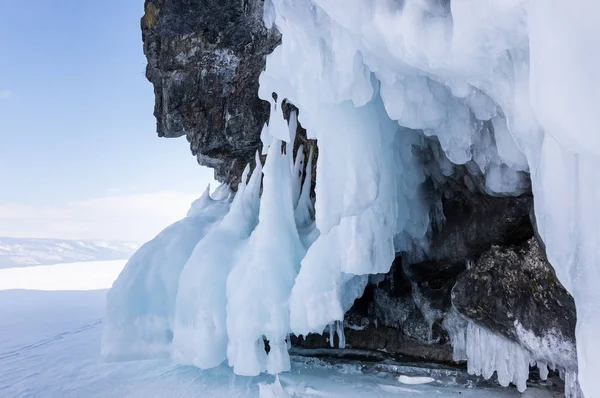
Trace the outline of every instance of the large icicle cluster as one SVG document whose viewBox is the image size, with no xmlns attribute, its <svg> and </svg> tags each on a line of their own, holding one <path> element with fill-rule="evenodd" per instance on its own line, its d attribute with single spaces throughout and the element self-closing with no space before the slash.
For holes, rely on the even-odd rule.
<svg viewBox="0 0 600 398">
<path fill-rule="evenodd" d="M 193 204 L 188 217 L 168 228 L 134 255 L 116 282 L 108 297 L 107 324 L 102 346 L 103 356 L 114 359 L 143 358 L 170 355 L 175 361 L 203 368 L 215 367 L 227 360 L 238 375 L 256 375 L 264 371 L 274 374 L 290 369 L 288 338 L 290 331 L 290 311 L 288 303 L 306 249 L 315 238 L 313 201 L 310 194 L 312 154 L 305 172 L 303 151 L 300 147 L 294 161 L 292 144 L 286 144 L 284 149 L 279 138 L 272 138 L 264 171 L 258 153 L 252 175 L 248 180 L 249 165 L 245 170 L 235 197 L 231 202 L 228 188 L 221 188 L 211 197 L 208 191 Z M 271 137 L 282 137 L 293 143 L 296 130 L 296 115 L 291 114 L 289 127 L 278 105 L 271 118 L 279 117 L 278 123 L 273 121 L 264 129 Z"/>
<path fill-rule="evenodd" d="M 579 380 L 587 397 L 599 395 L 600 353 L 595 340 L 600 329 L 600 214 L 597 203 L 600 198 L 600 111 L 600 56 L 598 50 L 600 27 L 595 20 L 600 8 L 594 0 L 581 0 L 576 4 L 558 0 L 499 0 L 485 1 L 391 0 L 265 0 L 265 24 L 282 32 L 282 43 L 268 56 L 266 70 L 261 74 L 259 96 L 271 103 L 271 116 L 261 135 L 266 162 L 262 198 L 258 199 L 261 182 L 260 160 L 248 184 L 244 177 L 234 201 L 205 199 L 197 213 L 166 230 L 132 259 L 111 292 L 104 350 L 106 354 L 169 353 L 177 360 L 204 368 L 215 366 L 227 358 L 238 374 L 276 373 L 289 367 L 285 337 L 290 333 L 321 332 L 326 326 L 342 319 L 354 300 L 361 295 L 370 274 L 387 273 L 396 252 L 426 250 L 430 207 L 419 189 L 425 178 L 424 166 L 414 150 L 427 136 L 436 137 L 443 151 L 436 159 L 443 165 L 466 164 L 485 177 L 485 189 L 490 195 L 518 194 L 528 187 L 523 174 L 529 171 L 535 200 L 537 226 L 560 280 L 577 301 Z M 527 354 L 475 327 L 467 328 L 470 367 L 476 374 L 497 371 L 503 383 L 513 382 L 524 389 Z M 285 99 L 300 109 L 299 118 L 309 137 L 319 141 L 315 209 L 310 199 L 310 171 L 301 189 L 302 156 L 292 157 L 296 121 L 293 113 L 288 126 L 280 109 Z"/>
<path fill-rule="evenodd" d="M 558 371 L 565 382 L 565 398 L 583 398 L 577 379 L 577 373 L 572 370 L 565 369 L 536 358 L 533 353 L 521 345 L 491 332 L 458 314 L 453 308 L 444 319 L 444 327 L 448 331 L 453 349 L 453 360 L 458 361 L 467 361 L 469 374 L 481 376 L 488 380 L 495 374 L 500 385 L 506 387 L 513 383 L 521 393 L 525 390 L 531 366 L 537 366 L 541 379 L 546 380 L 550 369 Z"/>
<path fill-rule="evenodd" d="M 451 336 L 453 348 L 453 359 L 457 361 L 466 360 L 468 364 L 468 373 L 481 376 L 487 379 L 491 378 L 496 371 L 498 382 L 505 387 L 512 383 L 522 392 L 526 389 L 526 382 L 529 376 L 529 367 L 532 359 L 528 351 L 516 343 L 496 335 L 476 325 L 472 322 L 467 322 L 465 327 L 456 331 Z"/>
<path fill-rule="evenodd" d="M 588 397 L 600 393 L 595 377 L 600 373 L 600 356 L 595 341 L 600 325 L 600 229 L 599 190 L 600 144 L 598 135 L 600 100 L 599 54 L 600 26 L 595 22 L 600 6 L 592 0 L 582 0 L 575 4 L 557 0 L 517 0 L 503 1 L 367 0 L 348 4 L 333 0 L 268 0 L 264 23 L 275 26 L 282 32 L 282 44 L 268 57 L 266 70 L 261 77 L 261 98 L 267 98 L 273 91 L 301 108 L 301 123 L 322 147 L 319 158 L 317 184 L 317 225 L 323 234 L 308 251 L 297 285 L 332 232 L 355 214 L 357 206 L 379 207 L 379 197 L 370 201 L 371 184 L 359 198 L 351 196 L 354 181 L 371 181 L 370 149 L 375 146 L 381 160 L 387 152 L 381 125 L 391 119 L 399 122 L 401 139 L 407 139 L 406 127 L 438 138 L 447 158 L 457 165 L 473 160 L 486 178 L 488 193 L 519 193 L 523 187 L 520 171 L 529 171 L 534 192 L 537 227 L 547 249 L 548 257 L 565 287 L 575 296 L 578 312 L 577 336 L 580 384 Z M 336 318 L 345 307 L 322 306 L 325 314 L 309 315 L 292 306 L 292 320 L 298 331 L 316 330 L 326 318 Z M 386 113 L 360 138 L 348 131 L 346 120 L 372 123 L 364 111 L 381 103 Z M 382 271 L 366 261 L 361 269 L 348 270 L 343 255 L 334 256 L 332 249 L 326 254 L 343 262 L 341 276 Z M 406 166 L 408 183 L 394 199 L 399 203 L 409 196 L 419 176 Z M 410 207 L 408 213 L 415 218 L 396 225 L 402 231 L 418 224 L 420 210 Z M 333 291 L 324 281 L 308 298 L 319 304 L 318 293 Z M 347 291 L 360 284 L 355 277 L 346 276 Z M 413 161 L 410 152 L 400 155 L 404 165 Z M 351 153 L 354 160 L 350 165 L 344 154 Z M 336 237 L 326 244 L 335 247 Z M 385 228 L 372 233 L 385 233 Z"/>
</svg>

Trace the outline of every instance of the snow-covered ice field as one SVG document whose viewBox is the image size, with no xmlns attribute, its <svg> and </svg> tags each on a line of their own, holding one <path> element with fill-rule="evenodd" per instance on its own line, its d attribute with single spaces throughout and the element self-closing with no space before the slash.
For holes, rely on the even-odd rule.
<svg viewBox="0 0 600 398">
<path fill-rule="evenodd" d="M 106 292 L 124 265 L 126 261 L 110 261 L 0 270 L 0 398 L 36 397 L 255 397 L 259 396 L 259 385 L 263 384 L 263 396 L 269 396 L 273 376 L 246 377 L 236 376 L 228 366 L 221 366 L 205 372 L 193 367 L 177 365 L 168 360 L 154 360 L 131 362 L 108 363 L 101 360 L 99 353 L 102 332 Z M 292 362 L 292 371 L 279 376 L 286 396 L 301 397 L 402 397 L 414 396 L 431 397 L 514 397 L 519 396 L 515 389 L 468 389 L 439 385 L 435 382 L 424 385 L 403 384 L 390 375 L 367 375 L 360 372 L 356 366 L 328 365 L 320 361 L 295 358 Z M 549 397 L 545 392 L 528 389 L 524 397 Z"/>
</svg>

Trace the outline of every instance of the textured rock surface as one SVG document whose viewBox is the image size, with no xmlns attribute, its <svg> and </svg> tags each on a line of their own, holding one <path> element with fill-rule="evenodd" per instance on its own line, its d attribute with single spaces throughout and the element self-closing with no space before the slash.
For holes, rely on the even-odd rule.
<svg viewBox="0 0 600 398">
<path fill-rule="evenodd" d="M 479 324 L 507 338 L 520 343 L 535 353 L 539 351 L 546 361 L 572 369 L 576 368 L 575 336 L 576 316 L 575 305 L 573 299 L 560 283 L 535 237 L 520 246 L 502 247 L 495 246 L 481 256 L 470 269 L 459 276 L 452 295 L 452 301 L 458 312 Z"/>
<path fill-rule="evenodd" d="M 265 57 L 281 39 L 275 30 L 267 31 L 263 23 L 263 0 L 145 0 L 145 14 L 141 21 L 145 55 L 148 61 L 146 76 L 154 86 L 157 129 L 159 136 L 170 137 L 186 136 L 200 164 L 214 168 L 217 180 L 230 182 L 235 186 L 243 168 L 252 158 L 260 143 L 260 131 L 268 116 L 269 105 L 258 98 L 258 78 L 265 65 Z"/>
<path fill-rule="evenodd" d="M 451 293 L 456 282 L 466 270 L 468 262 L 476 262 L 481 255 L 496 245 L 508 246 L 523 243 L 533 236 L 533 229 L 530 220 L 531 195 L 527 194 L 520 197 L 492 197 L 466 189 L 452 179 L 435 188 L 436 195 L 442 194 L 441 210 L 446 221 L 432 230 L 431 245 L 419 262 L 410 262 L 412 255 L 400 253 L 388 273 L 378 279 L 373 277 L 364 294 L 346 315 L 345 324 L 346 343 L 351 348 L 384 349 L 391 354 L 417 357 L 425 360 L 446 362 L 451 361 L 452 353 L 447 333 L 442 326 L 442 321 L 452 306 Z M 321 335 L 310 335 L 294 342 L 305 348 L 329 348 L 328 333 Z M 455 177 L 460 175 L 458 169 Z"/>
</svg>

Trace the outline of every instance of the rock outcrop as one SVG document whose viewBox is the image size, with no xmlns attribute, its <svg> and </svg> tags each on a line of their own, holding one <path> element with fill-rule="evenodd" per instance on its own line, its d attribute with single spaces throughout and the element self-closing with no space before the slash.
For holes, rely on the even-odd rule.
<svg viewBox="0 0 600 398">
<path fill-rule="evenodd" d="M 535 358 L 571 370 L 577 370 L 577 362 L 575 340 L 576 313 L 574 300 L 559 282 L 541 247 L 536 238 L 532 238 L 520 246 L 493 247 L 487 251 L 465 272 L 458 276 L 457 282 L 453 289 L 452 302 L 459 313 L 480 325 L 524 346 L 533 353 Z"/>
<path fill-rule="evenodd" d="M 530 218 L 531 194 L 525 194 L 519 197 L 493 197 L 456 187 L 455 182 L 449 182 L 437 188 L 436 193 L 442 195 L 441 210 L 445 216 L 444 222 L 432 230 L 431 243 L 425 253 L 418 256 L 420 260 L 415 262 L 412 253 L 399 253 L 389 272 L 379 278 L 373 277 L 362 296 L 346 315 L 346 344 L 352 348 L 371 349 L 385 349 L 387 353 L 438 362 L 452 362 L 452 351 L 448 334 L 441 324 L 452 308 L 451 294 L 457 282 L 476 267 L 467 270 L 469 264 L 475 264 L 498 248 L 524 244 L 534 235 Z M 294 341 L 304 348 L 325 348 L 329 346 L 328 333 L 317 336 L 312 336 Z M 481 298 L 472 292 L 472 301 L 466 303 L 461 315 L 470 317 L 469 306 L 475 306 Z M 505 268 L 516 274 L 520 273 L 521 261 L 506 261 Z M 486 310 L 491 311 L 491 306 L 483 305 Z M 530 294 L 529 288 L 524 294 Z M 533 315 L 539 321 L 539 315 Z M 480 291 L 482 295 L 488 292 Z"/>
<path fill-rule="evenodd" d="M 276 30 L 266 30 L 263 21 L 263 0 L 145 0 L 145 14 L 141 22 L 144 51 L 148 61 L 146 75 L 149 81 L 154 85 L 155 101 L 154 113 L 157 120 L 157 131 L 159 136 L 174 137 L 185 135 L 190 143 L 192 153 L 196 155 L 199 163 L 214 169 L 216 180 L 229 182 L 234 188 L 244 167 L 253 157 L 260 144 L 260 130 L 268 117 L 269 105 L 258 98 L 258 78 L 265 65 L 265 58 L 280 41 L 280 37 Z"/>
</svg>

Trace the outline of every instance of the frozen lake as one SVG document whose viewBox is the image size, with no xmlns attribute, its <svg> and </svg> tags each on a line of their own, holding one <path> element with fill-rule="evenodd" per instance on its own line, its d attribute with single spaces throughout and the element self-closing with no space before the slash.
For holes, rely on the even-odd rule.
<svg viewBox="0 0 600 398">
<path fill-rule="evenodd" d="M 263 384 L 263 396 L 296 397 L 457 397 L 549 397 L 548 393 L 531 388 L 521 395 L 514 389 L 474 389 L 443 386 L 436 382 L 424 385 L 404 384 L 388 374 L 363 374 L 358 366 L 346 365 L 331 365 L 315 359 L 294 358 L 292 371 L 281 375 L 280 380 L 284 391 L 279 390 L 279 395 L 269 395 L 273 389 L 266 385 L 275 381 L 273 376 L 245 377 L 237 376 L 225 365 L 206 372 L 193 367 L 177 365 L 168 360 L 156 360 L 114 363 L 103 362 L 99 355 L 106 292 L 124 265 L 125 261 L 103 262 L 62 264 L 51 266 L 6 269 L 0 270 L 0 397 L 20 398 L 67 397 L 259 397 L 259 385 Z M 406 384 L 412 381 L 403 378 Z"/>
</svg>

